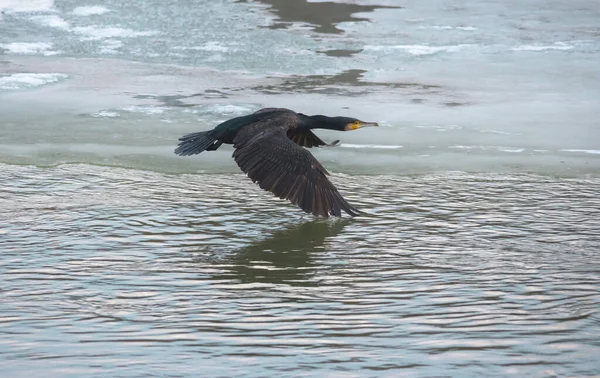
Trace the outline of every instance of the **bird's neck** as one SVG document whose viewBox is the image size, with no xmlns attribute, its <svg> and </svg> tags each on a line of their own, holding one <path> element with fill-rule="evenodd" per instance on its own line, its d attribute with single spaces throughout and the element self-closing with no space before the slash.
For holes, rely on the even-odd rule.
<svg viewBox="0 0 600 378">
<path fill-rule="evenodd" d="M 331 118 L 326 116 L 318 115 L 311 116 L 301 115 L 301 119 L 300 128 L 303 129 L 314 129 L 318 128 L 321 129 L 340 130 L 340 126 L 333 123 Z"/>
</svg>

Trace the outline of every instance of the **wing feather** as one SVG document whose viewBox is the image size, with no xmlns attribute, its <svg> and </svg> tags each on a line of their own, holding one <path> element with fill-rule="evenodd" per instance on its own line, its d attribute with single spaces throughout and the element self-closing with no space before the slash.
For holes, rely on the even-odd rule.
<svg viewBox="0 0 600 378">
<path fill-rule="evenodd" d="M 310 130 L 305 130 L 303 131 L 291 131 L 287 133 L 290 139 L 300 146 L 311 148 L 313 147 L 324 146 L 329 145 L 323 141 L 316 135 Z"/>
<path fill-rule="evenodd" d="M 327 177 L 328 172 L 309 151 L 297 144 L 287 136 L 287 125 L 273 125 L 272 122 L 253 124 L 239 131 L 234 140 L 234 159 L 243 172 L 263 189 L 271 192 L 279 198 L 286 199 L 298 206 L 307 213 L 311 213 L 317 216 L 327 217 L 331 215 L 340 216 L 343 211 L 352 216 L 358 215 L 359 211 L 352 207 L 341 195 Z"/>
</svg>

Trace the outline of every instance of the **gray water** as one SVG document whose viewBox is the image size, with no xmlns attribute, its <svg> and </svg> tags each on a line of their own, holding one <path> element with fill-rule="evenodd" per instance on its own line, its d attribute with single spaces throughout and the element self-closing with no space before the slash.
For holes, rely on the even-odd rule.
<svg viewBox="0 0 600 378">
<path fill-rule="evenodd" d="M 600 105 L 600 11 L 594 2 L 490 1 L 405 3 L 381 0 L 356 2 L 223 1 L 197 2 L 30 1 L 0 0 L 0 263 L 0 373 L 6 377 L 261 376 L 426 376 L 600 376 L 600 265 L 597 261 L 600 244 Z M 344 133 L 317 131 L 324 140 L 341 139 L 341 146 L 310 151 L 333 173 L 331 179 L 347 200 L 367 214 L 354 218 L 319 220 L 257 188 L 236 166 L 229 147 L 186 159 L 172 153 L 179 135 L 209 128 L 224 120 L 268 106 L 288 107 L 309 114 L 347 115 L 381 123 L 381 128 Z"/>
</svg>

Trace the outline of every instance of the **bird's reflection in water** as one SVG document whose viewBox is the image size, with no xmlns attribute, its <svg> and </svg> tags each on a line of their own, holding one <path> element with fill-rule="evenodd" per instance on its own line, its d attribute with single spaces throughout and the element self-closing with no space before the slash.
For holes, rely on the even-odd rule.
<svg viewBox="0 0 600 378">
<path fill-rule="evenodd" d="M 315 274 L 313 254 L 322 248 L 327 238 L 338 235 L 351 220 L 346 218 L 333 221 L 315 220 L 295 225 L 278 231 L 266 238 L 234 252 L 233 256 L 227 260 L 235 277 L 244 283 L 284 283 L 303 286 L 311 285 L 310 278 Z"/>
</svg>

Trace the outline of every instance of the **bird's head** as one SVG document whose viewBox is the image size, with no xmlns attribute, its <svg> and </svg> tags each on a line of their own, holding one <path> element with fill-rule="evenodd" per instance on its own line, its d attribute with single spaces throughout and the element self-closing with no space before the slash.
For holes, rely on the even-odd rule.
<svg viewBox="0 0 600 378">
<path fill-rule="evenodd" d="M 367 122 L 356 119 L 343 117 L 338 117 L 344 119 L 343 122 L 345 122 L 344 131 L 356 130 L 365 127 L 373 126 L 377 127 L 379 126 L 377 122 Z"/>
<path fill-rule="evenodd" d="M 355 118 L 338 116 L 336 117 L 331 117 L 319 115 L 310 116 L 314 128 L 320 128 L 333 130 L 344 131 L 356 130 L 365 127 L 374 126 L 378 126 L 378 122 L 366 122 Z"/>
</svg>

